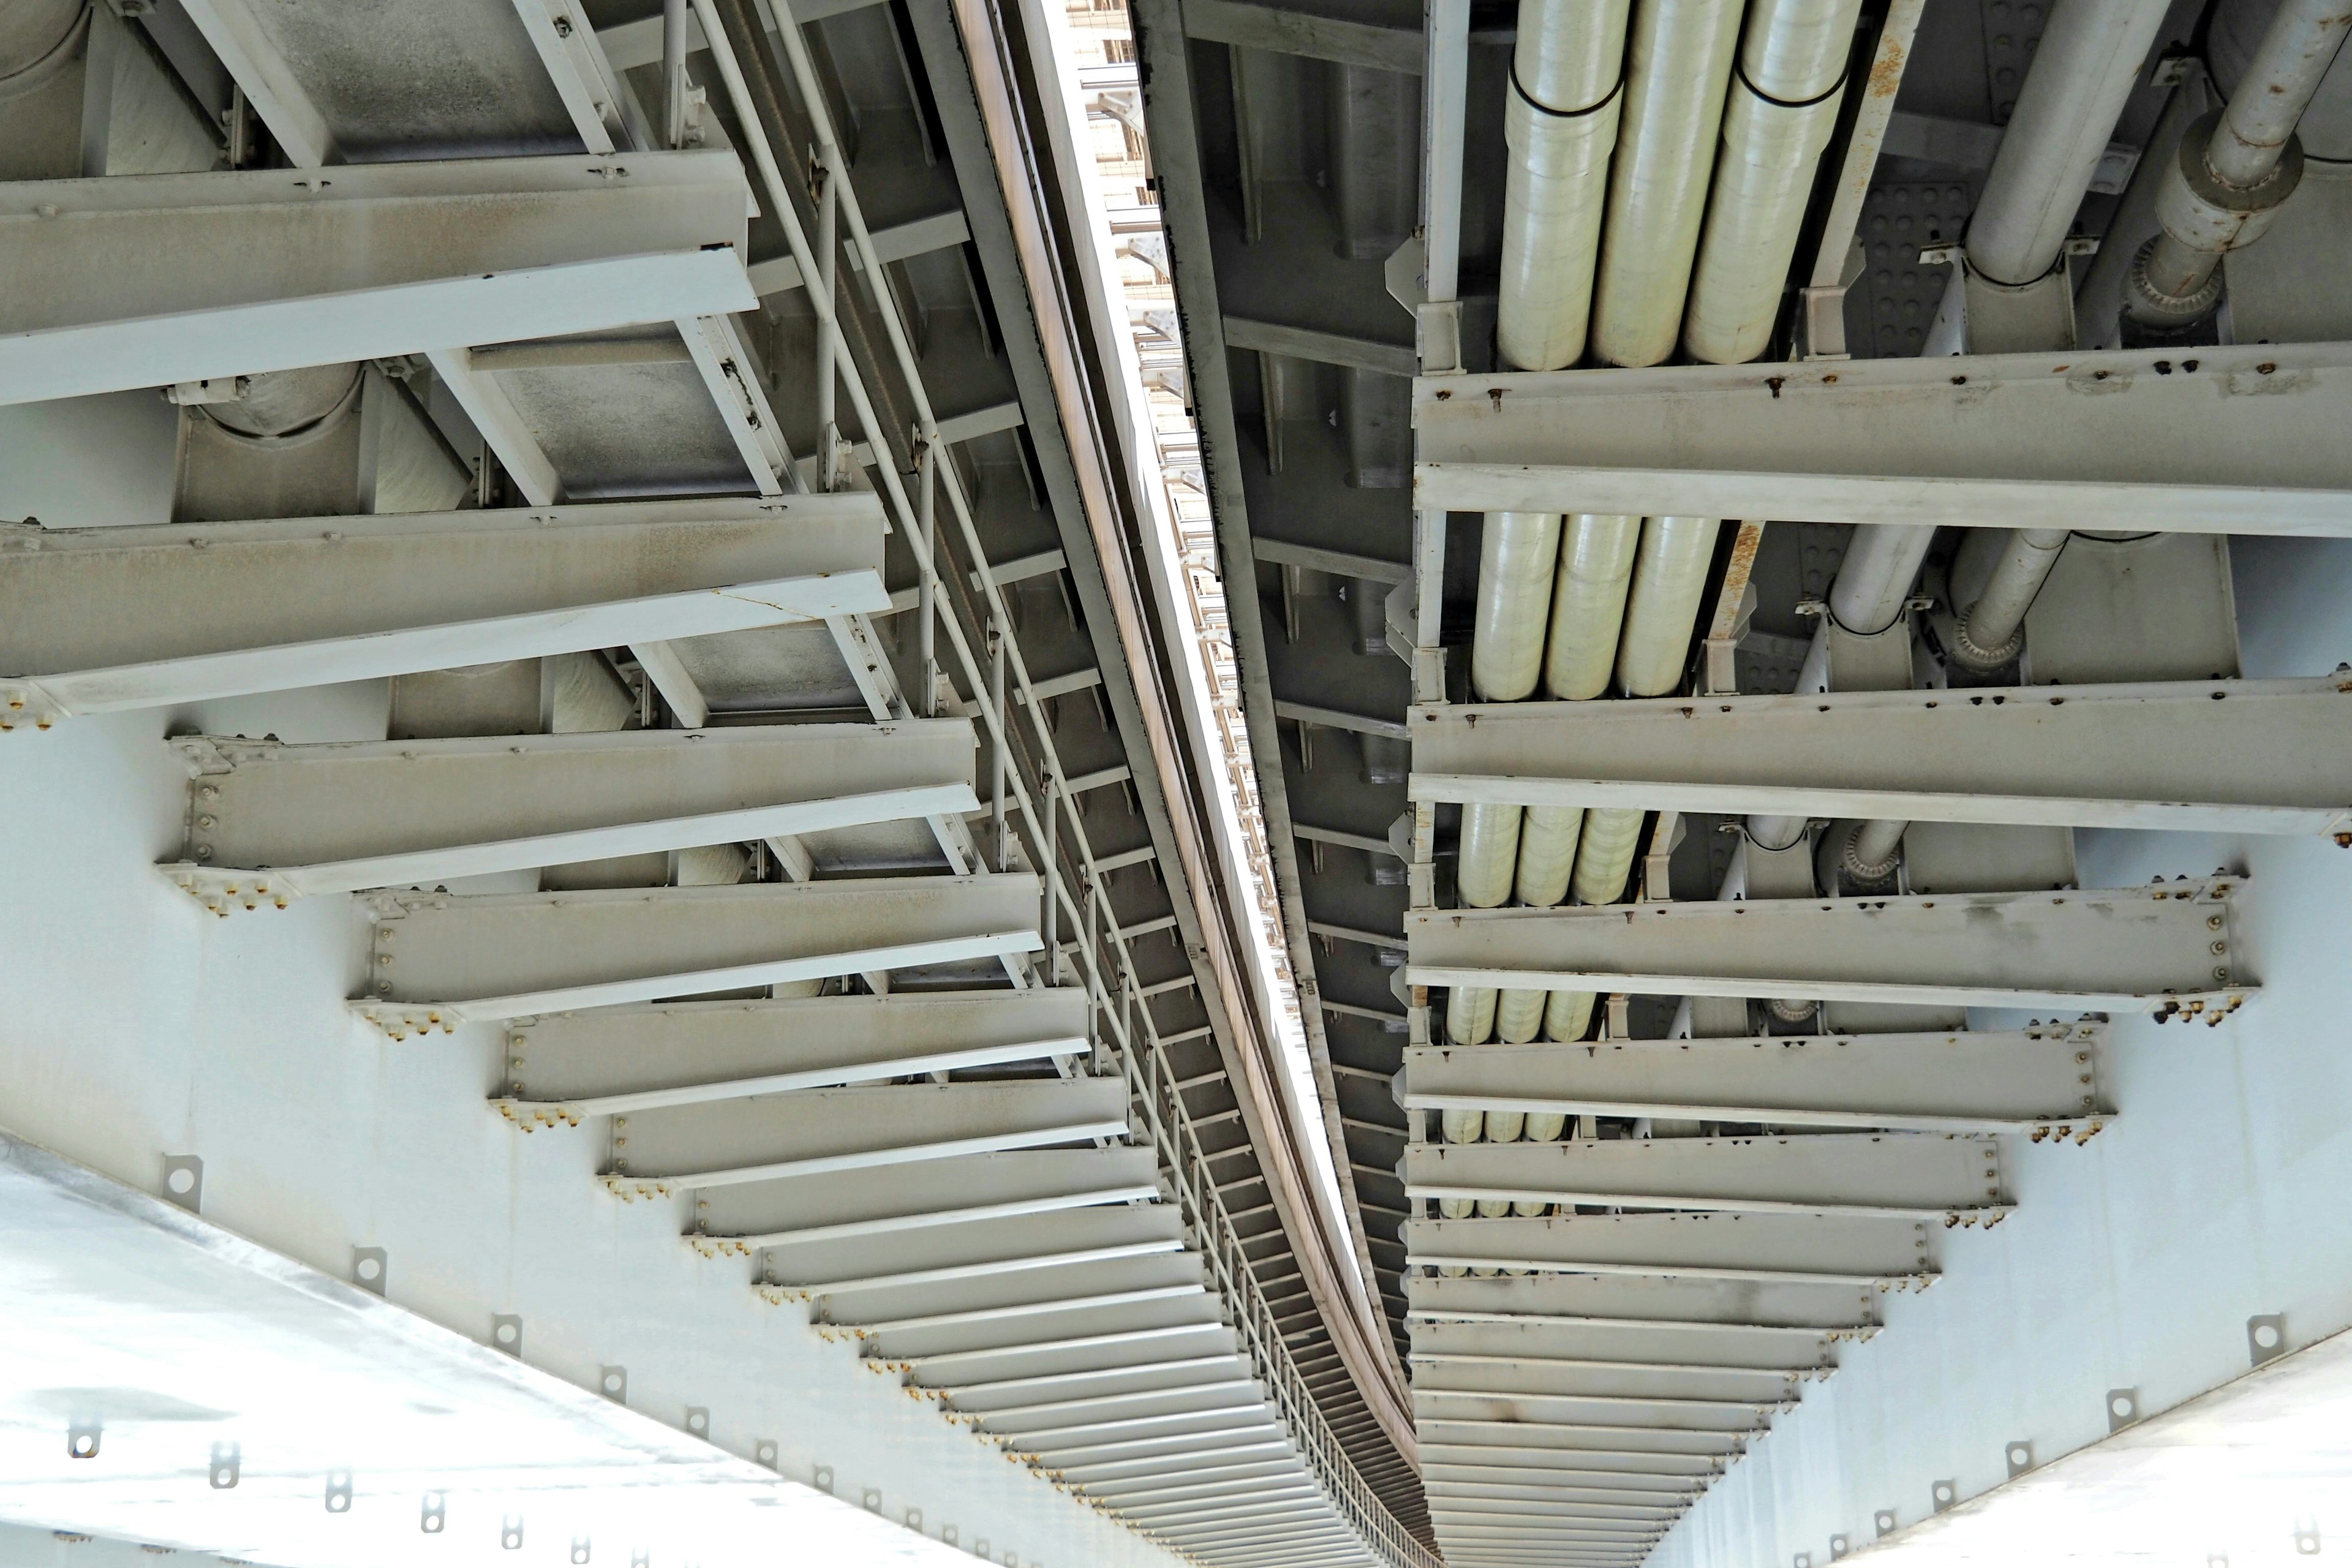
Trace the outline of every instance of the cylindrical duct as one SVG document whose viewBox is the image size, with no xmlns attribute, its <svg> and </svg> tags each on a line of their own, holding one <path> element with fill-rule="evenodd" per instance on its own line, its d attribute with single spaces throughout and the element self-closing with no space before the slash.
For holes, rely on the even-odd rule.
<svg viewBox="0 0 2352 1568">
<path fill-rule="evenodd" d="M 1505 903 L 1511 896 L 1518 857 L 1522 808 L 1517 805 L 1477 804 L 1463 807 L 1456 870 L 1456 891 L 1462 905 L 1474 908 L 1496 908 Z"/>
<path fill-rule="evenodd" d="M 1520 825 L 1517 869 L 1515 889 L 1520 902 L 1531 907 L 1549 907 L 1560 903 L 1567 896 L 1581 832 L 1584 813 L 1581 807 L 1524 807 Z"/>
<path fill-rule="evenodd" d="M 1497 994 L 1493 987 L 1456 985 L 1450 989 L 1446 1016 L 1446 1032 L 1449 1042 L 1454 1045 L 1473 1045 L 1485 1043 L 1493 1032 Z"/>
<path fill-rule="evenodd" d="M 1645 813 L 1637 808 L 1596 808 L 1587 811 L 1570 889 L 1579 902 L 1589 905 L 1614 903 L 1625 889 Z"/>
<path fill-rule="evenodd" d="M 1472 682 L 1475 697 L 1484 701 L 1517 701 L 1533 694 L 1542 666 L 1552 580 L 1559 552 L 1560 517 L 1556 513 L 1498 511 L 1485 515 L 1472 654 Z"/>
<path fill-rule="evenodd" d="M 1549 993 L 1543 1028 L 1544 1037 L 1549 1040 L 1570 1043 L 1581 1040 L 1589 1030 L 1597 994 L 1587 991 L 1553 991 Z"/>
<path fill-rule="evenodd" d="M 1688 658 L 1691 639 L 1720 523 L 1717 518 L 1654 517 L 1645 520 L 1618 655 L 1617 675 L 1627 695 L 1642 697 L 1669 694 L 1680 685 Z"/>
<path fill-rule="evenodd" d="M 1574 364 L 1585 349 L 1609 163 L 1618 136 L 1627 0 L 1521 0 L 1505 123 L 1508 148 L 1497 330 L 1497 349 L 1507 368 L 1547 371 Z"/>
<path fill-rule="evenodd" d="M 1685 346 L 1696 359 L 1720 363 L 1743 363 L 1764 352 L 1774 327 L 1818 163 L 1835 125 L 1860 0 L 1761 0 L 1749 16 L 1729 99 L 1684 333 Z"/>
<path fill-rule="evenodd" d="M 1575 514 L 1564 520 L 1558 565 L 1553 586 L 1549 639 L 1543 671 L 1545 691 L 1553 699 L 1588 700 L 1604 694 L 1614 667 L 1628 594 L 1642 538 L 1642 518 L 1612 514 Z"/>
<path fill-rule="evenodd" d="M 1592 351 L 1614 365 L 1644 366 L 1661 363 L 1674 352 L 1680 331 L 1729 77 L 1737 49 L 1742 0 L 1642 0 L 1632 25 L 1618 152 L 1612 163 L 1591 326 Z"/>
<path fill-rule="evenodd" d="M 1535 1040 L 1539 1033 L 1549 994 L 1539 989 L 1503 989 L 1499 994 L 1496 1019 L 1496 1038 L 1504 1044 L 1525 1044 Z M 1492 1130 L 1490 1114 L 1489 1137 L 1498 1137 Z"/>
<path fill-rule="evenodd" d="M 1934 537 L 1934 526 L 1915 524 L 1864 524 L 1855 529 L 1829 595 L 1830 613 L 1844 630 L 1865 636 L 1884 631 L 1903 613 Z"/>
<path fill-rule="evenodd" d="M 2021 530 L 2011 534 L 2005 550 L 1981 593 L 1958 628 L 1952 655 L 1963 666 L 1984 673 L 1997 670 L 2016 658 L 2021 648 L 2023 623 L 2028 611 L 2053 567 L 2069 536 L 2064 530 Z"/>
<path fill-rule="evenodd" d="M 2053 267 L 2168 5 L 2168 0 L 2057 0 L 1967 231 L 1966 252 L 1969 268 L 1998 283 L 2015 286 L 2034 282 Z"/>
</svg>

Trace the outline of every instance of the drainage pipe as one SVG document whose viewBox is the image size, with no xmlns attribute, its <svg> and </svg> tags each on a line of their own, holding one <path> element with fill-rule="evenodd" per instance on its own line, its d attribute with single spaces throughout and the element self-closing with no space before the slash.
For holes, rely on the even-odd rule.
<svg viewBox="0 0 2352 1568">
<path fill-rule="evenodd" d="M 2016 287 L 2034 282 L 2052 270 L 2168 6 L 2168 0 L 2062 0 L 2054 6 L 1965 237 L 1969 269 L 1999 284 Z"/>
<path fill-rule="evenodd" d="M 2021 530 L 2012 532 L 1990 578 L 1957 628 L 1952 653 L 1957 662 L 1979 674 L 1989 674 L 2015 660 L 2021 650 L 2025 615 L 2051 573 L 2069 536 L 2065 530 Z"/>
<path fill-rule="evenodd" d="M 1749 16 L 1729 98 L 1684 332 L 1685 346 L 1695 359 L 1719 363 L 1745 363 L 1765 351 L 1772 332 L 1821 155 L 1834 130 L 1861 0 L 1761 0 Z"/>
<path fill-rule="evenodd" d="M 1584 354 L 1611 155 L 1616 144 L 1623 100 L 1622 73 L 1629 0 L 1521 0 L 1506 112 L 1508 159 L 1497 326 L 1498 353 L 1510 369 L 1538 371 L 1571 366 Z"/>
<path fill-rule="evenodd" d="M 1612 163 L 1592 316 L 1591 349 L 1613 364 L 1639 367 L 1660 363 L 1675 351 L 1681 326 L 1733 60 L 1738 48 L 1742 0 L 1643 0 L 1633 22 L 1619 148 Z"/>
<path fill-rule="evenodd" d="M 2285 0 L 2229 98 L 2227 110 L 2210 113 L 2188 129 L 2158 189 L 2156 206 L 2161 229 L 2137 255 L 2126 289 L 2126 310 L 2134 320 L 2148 325 L 2181 326 L 2200 319 L 2219 302 L 2221 257 L 2257 240 L 2300 180 L 2304 154 L 2294 131 L 2352 28 L 2352 10 L 2340 0 Z"/>
</svg>

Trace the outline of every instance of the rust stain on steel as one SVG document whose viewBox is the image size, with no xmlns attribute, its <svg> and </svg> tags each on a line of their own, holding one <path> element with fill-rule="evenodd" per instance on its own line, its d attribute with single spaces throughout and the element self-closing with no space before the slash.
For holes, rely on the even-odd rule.
<svg viewBox="0 0 2352 1568">
<path fill-rule="evenodd" d="M 1870 68 L 1865 89 L 1867 98 L 1892 99 L 1899 89 L 1907 60 L 1907 43 L 1890 37 L 1882 37 L 1880 52 Z"/>
<path fill-rule="evenodd" d="M 1763 520 L 1742 520 L 1738 526 L 1710 632 L 1712 638 L 1728 638 L 1737 621 L 1739 604 L 1751 574 L 1765 527 Z"/>
</svg>

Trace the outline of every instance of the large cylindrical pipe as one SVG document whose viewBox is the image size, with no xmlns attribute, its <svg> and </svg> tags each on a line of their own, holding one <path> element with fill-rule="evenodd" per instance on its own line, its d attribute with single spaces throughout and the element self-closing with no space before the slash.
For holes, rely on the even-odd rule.
<svg viewBox="0 0 2352 1568">
<path fill-rule="evenodd" d="M 1539 989 L 1505 989 L 1499 993 L 1496 1021 L 1496 1038 L 1503 1044 L 1525 1044 L 1535 1040 L 1538 1036 L 1549 994 Z"/>
<path fill-rule="evenodd" d="M 1532 695 L 1542 669 L 1550 598 L 1560 544 L 1561 519 L 1558 513 L 1499 511 L 1485 515 L 1472 650 L 1472 683 L 1475 696 L 1483 701 L 1516 701 Z"/>
<path fill-rule="evenodd" d="M 1583 700 L 1603 696 L 1614 668 L 1628 595 L 1643 534 L 1641 517 L 1612 514 L 1575 514 L 1564 520 L 1552 595 L 1549 638 L 1543 668 L 1543 683 L 1548 695 L 1559 700 Z"/>
<path fill-rule="evenodd" d="M 1549 993 L 1543 1027 L 1544 1037 L 1549 1040 L 1571 1043 L 1581 1040 L 1590 1028 L 1597 994 L 1587 991 L 1553 991 Z"/>
<path fill-rule="evenodd" d="M 1884 631 L 1898 618 L 1909 598 L 1935 535 L 1932 524 L 1864 524 L 1855 529 L 1828 598 L 1830 615 L 1847 631 L 1866 636 Z"/>
<path fill-rule="evenodd" d="M 1551 907 L 1566 899 L 1581 835 L 1584 812 L 1580 807 L 1538 806 L 1524 808 L 1519 831 L 1518 862 L 1514 891 L 1521 903 L 1532 907 Z"/>
<path fill-rule="evenodd" d="M 2020 530 L 2011 534 L 2006 548 L 1981 593 L 1957 628 L 1952 654 L 1958 663 L 1981 674 L 1994 671 L 2015 660 L 2021 649 L 2024 617 L 2055 564 L 2069 536 L 2065 530 Z"/>
<path fill-rule="evenodd" d="M 1618 151 L 1612 163 L 1592 318 L 1591 348 L 1601 359 L 1623 366 L 1647 366 L 1667 359 L 1678 342 L 1729 78 L 1738 47 L 1742 0 L 1641 0 L 1632 25 Z"/>
<path fill-rule="evenodd" d="M 2338 0 L 2284 0 L 2231 92 L 2226 110 L 2200 120 L 2186 132 L 2156 196 L 2161 231 L 2136 257 L 2126 291 L 2127 310 L 2136 321 L 2154 325 L 2179 325 L 2200 319 L 2218 300 L 2220 258 L 2257 240 L 2300 181 L 2303 159 L 2294 131 L 2352 29 L 2352 10 Z"/>
<path fill-rule="evenodd" d="M 1693 358 L 1717 363 L 1744 363 L 1764 352 L 1774 328 L 1819 159 L 1835 128 L 1860 0 L 1761 0 L 1748 14 L 1737 72 L 1732 82 L 1684 331 L 1684 344 Z"/>
<path fill-rule="evenodd" d="M 1718 519 L 1667 516 L 1645 519 L 1616 664 L 1619 680 L 1628 696 L 1643 697 L 1669 694 L 1680 684 L 1688 659 L 1691 639 L 1719 530 Z"/>
<path fill-rule="evenodd" d="M 2054 6 L 1965 237 L 1968 267 L 1997 283 L 2018 287 L 2037 280 L 2055 266 L 2078 209 L 2168 6 L 2168 0 L 2062 0 Z"/>
<path fill-rule="evenodd" d="M 1627 884 L 1645 813 L 1637 808 L 1594 808 L 1587 812 L 1570 890 L 1579 902 L 1590 905 L 1614 903 L 1622 896 Z"/>
<path fill-rule="evenodd" d="M 1456 891 L 1461 904 L 1473 908 L 1496 908 L 1507 902 L 1513 892 L 1521 835 L 1522 808 L 1516 805 L 1468 805 L 1463 809 L 1456 865 Z"/>
<path fill-rule="evenodd" d="M 1616 143 L 1622 104 L 1622 71 L 1629 0 L 1521 0 L 1506 114 L 1507 161 L 1496 348 L 1512 370 L 1549 370 L 1573 365 L 1585 351 L 1611 154 Z"/>
</svg>

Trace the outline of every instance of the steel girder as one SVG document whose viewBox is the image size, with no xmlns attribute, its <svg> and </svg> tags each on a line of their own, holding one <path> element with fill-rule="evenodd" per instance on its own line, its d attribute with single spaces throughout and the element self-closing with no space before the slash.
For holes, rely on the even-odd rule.
<svg viewBox="0 0 2352 1568">
<path fill-rule="evenodd" d="M 497 1103 L 509 1115 L 543 1121 L 1013 1063 L 1087 1055 L 1087 999 L 1076 987 L 636 1005 L 520 1020 L 509 1026 L 505 1091 Z M 787 1266 L 782 1254 L 771 1256 L 771 1277 L 779 1284 L 814 1285 L 907 1265 L 871 1242 L 826 1250 L 806 1248 Z M 984 1248 L 965 1262 L 992 1255 Z"/>
<path fill-rule="evenodd" d="M 219 911 L 250 903 L 457 878 L 976 810 L 973 731 L 966 719 L 861 725 L 772 726 L 707 731 L 655 731 L 291 745 L 205 736 L 173 742 L 190 774 L 186 844 L 166 874 Z"/>
<path fill-rule="evenodd" d="M 1490 1110 L 1978 1133 L 2033 1132 L 2095 1124 L 2113 1111 L 2104 1089 L 2105 1027 L 2097 1023 L 2055 1024 L 2012 1031 L 1951 1031 L 1928 1034 L 1751 1037 L 1409 1048 L 1398 1084 L 1400 1102 L 1412 1110 Z"/>
<path fill-rule="evenodd" d="M 2352 675 L 2314 679 L 1849 692 L 1429 707 L 1412 711 L 1415 800 L 1853 818 L 2168 829 L 2227 833 L 2341 834 L 2352 829 Z"/>
<path fill-rule="evenodd" d="M 1680 1209 L 1795 1213 L 1828 1212 L 1935 1219 L 2004 1209 L 1997 1142 L 1927 1134 L 1838 1133 L 1790 1137 L 1711 1138 L 1412 1145 L 1406 1149 L 1401 1173 L 1409 1194 L 1420 1198 L 1510 1198 L 1517 1201 Z"/>
<path fill-rule="evenodd" d="M 1430 512 L 1507 510 L 1781 518 L 1820 521 L 2340 536 L 2352 532 L 2352 458 L 2336 435 L 2352 417 L 2352 344 L 2321 343 L 1711 365 L 1425 378 L 1414 382 L 1416 506 Z"/>
<path fill-rule="evenodd" d="M 1796 996 L 1832 1002 L 1879 1002 L 2168 1013 L 2184 1008 L 2217 1017 L 2235 1009 L 2257 988 L 2231 942 L 2231 898 L 2246 879 L 2227 876 L 2134 889 L 1481 910 L 1414 910 L 1406 914 L 1410 984 L 1727 996 Z"/>
<path fill-rule="evenodd" d="M 617 889 L 495 896 L 382 893 L 367 895 L 376 934 L 370 963 L 373 994 L 353 1002 L 356 1012 L 395 1034 L 488 1018 L 511 1018 L 822 977 L 1032 952 L 1038 948 L 1039 879 L 1024 873 L 974 877 L 879 879 L 794 884 Z"/>
<path fill-rule="evenodd" d="M 1804 1331 L 1783 1325 L 1718 1324 L 1572 1311 L 1537 1310 L 1512 1300 L 1507 1291 L 1486 1289 L 1495 1281 L 1472 1278 L 1423 1282 L 1427 1296 L 1409 1310 L 1413 1352 L 1503 1355 L 1688 1373 L 1732 1371 L 1808 1377 L 1826 1374 L 1835 1368 L 1834 1342 L 1847 1331 L 1824 1329 Z M 1439 1285 L 1471 1287 L 1464 1291 L 1436 1290 Z M 1634 1310 L 1650 1310 L 1637 1297 Z"/>
<path fill-rule="evenodd" d="M 1804 1341 L 1824 1334 L 1864 1339 L 1877 1326 L 1876 1292 L 1868 1287 L 1619 1276 L 1532 1275 L 1454 1278 L 1411 1277 L 1407 1281 L 1409 1301 L 1417 1313 L 1459 1314 L 1475 1312 L 1596 1327 L 1636 1324 L 1692 1333 L 1704 1342 L 1710 1330 L 1735 1328 Z"/>
<path fill-rule="evenodd" d="M 42 400 L 753 310 L 758 298 L 743 270 L 749 192 L 732 152 L 716 150 L 629 153 L 625 177 L 606 157 L 487 158 L 336 166 L 331 174 L 280 169 L 42 182 L 0 187 L 0 251 L 11 258 L 0 323 L 0 404 Z"/>
<path fill-rule="evenodd" d="M 626 502 L 598 506 L 62 530 L 0 524 L 0 726 L 642 642 L 693 637 L 885 608 L 882 510 L 871 493 L 772 499 Z"/>
<path fill-rule="evenodd" d="M 1500 1268 L 1555 1272 L 1675 1275 L 1877 1286 L 1927 1280 L 1937 1272 L 1932 1234 L 1942 1227 L 1911 1218 L 1844 1213 L 1654 1212 L 1563 1215 L 1407 1219 L 1401 1226 L 1401 1240 L 1418 1264 L 1435 1267 Z M 1415 1350 L 1413 1360 L 1467 1355 L 1510 1364 L 1519 1358 L 1490 1352 Z"/>
</svg>

